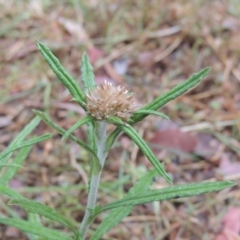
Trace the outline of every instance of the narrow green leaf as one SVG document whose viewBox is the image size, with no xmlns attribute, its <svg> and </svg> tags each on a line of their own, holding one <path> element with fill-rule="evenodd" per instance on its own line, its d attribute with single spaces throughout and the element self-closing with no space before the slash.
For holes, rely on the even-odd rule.
<svg viewBox="0 0 240 240">
<path fill-rule="evenodd" d="M 106 143 L 105 151 L 108 152 L 111 148 L 114 142 L 117 137 L 121 132 L 122 131 L 120 127 L 116 127 L 118 128 L 115 128 L 115 130 L 111 132 L 107 138 Z"/>
<path fill-rule="evenodd" d="M 21 168 L 25 168 L 21 165 L 17 164 L 0 164 L 0 168 L 7 167 Z"/>
<path fill-rule="evenodd" d="M 107 120 L 106 118 L 106 122 L 111 123 L 117 126 L 122 125 L 125 123 L 119 118 L 114 116 L 109 117 Z"/>
<path fill-rule="evenodd" d="M 86 150 L 91 154 L 93 161 L 93 172 L 97 174 L 101 169 L 101 165 L 97 156 L 93 149 L 92 149 L 86 144 L 82 141 L 76 138 L 74 135 L 70 134 L 69 137 L 71 140 L 75 142 Z M 46 124 L 54 129 L 59 133 L 62 135 L 64 135 L 66 132 L 66 130 L 65 130 L 56 124 L 47 116 L 43 112 L 35 110 L 32 111 L 39 116 Z"/>
<path fill-rule="evenodd" d="M 49 48 L 48 48 L 43 44 L 37 41 L 37 46 L 42 55 L 53 71 L 66 88 L 67 88 L 73 97 L 77 99 L 81 106 L 85 109 L 85 95 L 84 93 L 76 82 L 71 76 L 60 63 L 59 61 L 50 50 Z"/>
<path fill-rule="evenodd" d="M 93 90 L 95 88 L 96 84 L 94 78 L 95 77 L 93 72 L 93 68 L 88 57 L 86 53 L 84 52 L 82 56 L 81 71 L 81 80 L 82 80 L 85 92 L 88 92 L 88 90 Z"/>
<path fill-rule="evenodd" d="M 147 104 L 142 108 L 139 110 L 152 110 L 156 111 L 157 110 L 166 104 L 170 101 L 174 99 L 188 91 L 188 90 L 196 85 L 209 73 L 210 69 L 211 68 L 205 68 L 197 73 L 193 74 L 190 78 L 183 82 L 179 84 L 166 93 L 161 95 L 155 99 L 151 102 Z M 146 114 L 141 114 L 143 115 L 133 116 L 131 119 L 135 122 L 141 121 L 142 119 L 146 117 Z"/>
<path fill-rule="evenodd" d="M 155 100 L 150 103 L 149 103 L 139 110 L 137 111 L 144 110 L 151 110 L 155 111 L 162 107 L 170 101 L 174 99 L 183 94 L 200 82 L 209 72 L 211 68 L 206 68 L 193 75 L 188 79 L 182 83 L 179 84 L 166 93 L 161 95 L 155 99 Z M 120 134 L 121 130 L 118 126 L 109 136 L 107 140 L 107 148 L 105 148 L 109 150 L 117 137 Z M 128 123 L 131 125 L 139 121 L 143 120 L 148 114 L 144 113 L 146 114 L 134 115 L 131 118 L 131 122 Z"/>
<path fill-rule="evenodd" d="M 38 214 L 45 217 L 62 224 L 66 226 L 70 229 L 77 235 L 77 233 L 75 229 L 71 223 L 63 216 L 55 210 L 50 207 L 45 205 L 38 202 L 33 201 L 26 199 L 13 199 L 9 201 L 8 205 L 17 205 L 21 207 L 26 210 L 26 211 L 31 213 Z"/>
<path fill-rule="evenodd" d="M 163 166 L 162 165 L 156 157 L 152 151 L 142 138 L 139 135 L 132 126 L 129 125 L 129 126 L 122 125 L 121 128 L 136 144 L 142 151 L 144 154 L 152 164 L 159 173 L 168 183 L 172 184 L 171 178 L 168 175 L 165 171 Z"/>
<path fill-rule="evenodd" d="M 168 120 L 170 120 L 168 116 L 163 113 L 157 111 L 151 110 L 142 110 L 140 109 L 133 113 L 133 115 L 137 117 L 137 115 L 147 114 L 146 115 L 146 116 L 151 114 L 154 115 L 162 117 Z"/>
<path fill-rule="evenodd" d="M 8 148 L 4 150 L 1 154 L 4 154 L 5 151 L 8 151 L 9 148 L 13 147 L 18 144 L 22 142 L 36 127 L 40 122 L 41 119 L 37 116 L 29 122 L 23 129 L 14 139 L 9 145 Z M 12 152 L 8 153 L 10 154 L 5 155 L 5 157 L 1 159 L 1 162 L 2 164 L 6 163 L 11 156 Z"/>
<path fill-rule="evenodd" d="M 15 210 L 17 209 L 14 210 L 5 204 L 4 200 L 0 197 L 0 204 L 1 210 L 5 210 L 3 211 L 7 213 L 7 215 L 0 212 L 0 218 L 7 217 L 20 218 L 17 211 Z"/>
<path fill-rule="evenodd" d="M 126 207 L 122 207 L 111 210 L 111 212 L 106 216 L 102 222 L 94 232 L 90 240 L 96 240 L 101 239 L 101 238 L 104 234 L 110 230 L 132 211 L 133 207 L 134 206 L 124 206 Z M 157 171 L 154 169 L 146 174 L 135 186 L 131 188 L 129 192 L 124 198 L 124 199 L 132 195 L 139 194 L 139 193 L 147 191 L 149 187 L 152 183 L 154 179 L 154 178 L 157 174 Z"/>
<path fill-rule="evenodd" d="M 28 146 L 21 149 L 15 157 L 12 162 L 12 164 L 17 165 L 21 167 L 21 166 L 27 157 L 32 148 L 32 146 Z M 0 185 L 7 185 L 12 178 L 14 177 L 17 172 L 19 167 L 15 168 L 9 168 L 4 172 L 2 174 L 0 178 Z"/>
<path fill-rule="evenodd" d="M 14 139 L 9 146 L 9 147 L 13 147 L 11 146 L 14 145 L 22 141 L 37 127 L 40 122 L 41 119 L 37 116 L 31 120 L 23 129 Z"/>
<path fill-rule="evenodd" d="M 24 197 L 22 196 L 17 192 L 5 186 L 0 186 L 0 192 L 6 195 L 11 198 L 18 199 L 24 199 Z"/>
<path fill-rule="evenodd" d="M 1 193 L 7 196 L 8 197 L 18 199 L 24 199 L 24 197 L 22 196 L 17 192 L 12 189 L 9 188 L 5 186 L 1 186 L 0 184 L 0 196 L 1 194 Z M 15 218 L 20 218 L 18 214 L 18 213 L 8 206 L 1 200 L 3 198 L 0 198 L 1 208 L 2 208 L 11 216 Z M 7 217 L 5 216 L 4 216 L 0 214 L 0 217 Z"/>
<path fill-rule="evenodd" d="M 9 218 L 0 218 L 0 223 L 5 225 L 15 227 L 24 232 L 30 233 L 43 237 L 47 239 L 56 240 L 73 240 L 69 236 L 62 232 L 61 232 L 58 230 L 49 229 L 40 225 L 19 219 Z"/>
<path fill-rule="evenodd" d="M 94 72 L 93 73 L 93 68 L 88 57 L 86 53 L 84 52 L 82 56 L 81 67 L 81 80 L 83 84 L 85 93 L 89 93 L 89 90 L 93 90 L 95 87 L 96 86 Z M 94 129 L 95 131 L 94 122 L 92 122 L 87 124 L 88 142 L 88 144 L 90 147 L 95 153 L 96 155 L 97 151 L 97 148 L 95 138 L 95 134 Z M 96 168 L 95 163 L 95 162 L 92 156 L 90 156 L 90 171 L 89 184 L 91 180 L 93 174 L 97 173 L 94 169 Z"/>
<path fill-rule="evenodd" d="M 62 140 L 64 140 L 75 130 L 81 126 L 87 123 L 92 121 L 93 120 L 91 116 L 87 116 L 85 117 L 74 124 L 70 129 L 66 131 L 62 138 Z"/>
<path fill-rule="evenodd" d="M 31 139 L 18 144 L 16 144 L 13 146 L 8 148 L 4 151 L 1 153 L 0 154 L 0 161 L 7 155 L 12 152 L 18 149 L 30 146 L 40 142 L 48 139 L 52 137 L 54 135 L 52 134 L 44 134 L 44 135 L 37 137 Z"/>
<path fill-rule="evenodd" d="M 88 144 L 93 151 L 94 151 L 96 155 L 97 153 L 97 147 L 95 139 L 95 122 L 89 122 L 87 125 Z M 97 173 L 95 172 L 94 171 L 94 167 L 95 169 L 94 162 L 95 162 L 91 154 L 90 156 L 90 172 L 89 176 L 90 175 L 88 179 L 88 192 L 89 190 L 90 184 L 93 173 Z"/>
<path fill-rule="evenodd" d="M 143 192 L 143 193 L 130 196 L 121 200 L 116 201 L 108 204 L 98 209 L 98 213 L 110 209 L 125 206 L 142 204 L 155 201 L 160 201 L 170 199 L 186 197 L 193 196 L 205 193 L 214 191 L 218 191 L 228 187 L 232 187 L 236 184 L 230 181 L 222 181 L 220 182 L 212 182 L 200 183 L 186 184 L 175 186 L 164 188 L 163 189 L 151 190 L 147 192 Z"/>
<path fill-rule="evenodd" d="M 31 213 L 28 213 L 28 222 L 33 224 L 42 226 L 40 217 L 39 216 L 39 215 Z M 32 240 L 40 240 L 40 237 L 34 234 L 30 233 L 27 234 L 29 239 Z"/>
</svg>

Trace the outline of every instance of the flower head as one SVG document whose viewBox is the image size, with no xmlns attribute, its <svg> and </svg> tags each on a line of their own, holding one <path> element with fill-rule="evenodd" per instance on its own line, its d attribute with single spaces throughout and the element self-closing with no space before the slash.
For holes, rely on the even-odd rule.
<svg viewBox="0 0 240 240">
<path fill-rule="evenodd" d="M 112 83 L 105 81 L 105 83 L 96 87 L 95 89 L 86 94 L 87 99 L 86 108 L 89 114 L 93 117 L 99 120 L 104 120 L 114 116 L 120 118 L 123 122 L 127 122 L 132 114 L 136 109 L 138 107 L 135 103 L 133 98 L 133 94 L 130 94 L 128 90 L 125 89 L 125 87 L 117 86 L 113 86 Z"/>
</svg>

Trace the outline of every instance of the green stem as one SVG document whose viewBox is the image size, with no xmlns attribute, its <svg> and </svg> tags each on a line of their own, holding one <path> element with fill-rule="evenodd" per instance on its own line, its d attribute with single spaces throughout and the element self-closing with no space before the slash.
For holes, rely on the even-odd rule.
<svg viewBox="0 0 240 240">
<path fill-rule="evenodd" d="M 90 209 L 94 209 L 96 205 L 97 194 L 100 181 L 101 174 L 102 170 L 97 174 L 93 174 L 91 178 L 90 183 L 88 198 L 87 207 L 84 217 L 79 230 L 80 235 L 82 240 L 84 240 L 86 236 L 87 231 L 91 222 L 92 216 L 95 215 L 88 210 Z M 107 123 L 103 122 L 99 122 L 96 128 L 96 137 L 97 155 L 101 164 L 102 169 L 104 165 L 104 164 L 107 154 L 107 152 L 105 152 L 106 141 L 106 137 Z"/>
</svg>

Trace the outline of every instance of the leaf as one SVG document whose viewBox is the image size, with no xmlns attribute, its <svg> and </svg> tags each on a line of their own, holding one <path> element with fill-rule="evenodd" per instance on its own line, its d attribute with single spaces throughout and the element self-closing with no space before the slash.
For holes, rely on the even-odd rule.
<svg viewBox="0 0 240 240">
<path fill-rule="evenodd" d="M 21 165 L 17 164 L 0 164 L 0 168 L 7 167 L 21 168 L 25 168 Z"/>
<path fill-rule="evenodd" d="M 197 73 L 193 74 L 190 78 L 183 82 L 179 84 L 166 93 L 161 95 L 155 99 L 151 102 L 146 105 L 142 108 L 139 110 L 152 110 L 156 111 L 157 110 L 166 104 L 170 101 L 174 99 L 188 91 L 189 89 L 193 87 L 197 84 L 209 73 L 210 69 L 211 68 L 205 68 Z M 142 115 L 134 116 L 131 119 L 135 122 L 141 121 L 142 119 L 146 117 L 146 114 L 140 114 Z"/>
<path fill-rule="evenodd" d="M 23 162 L 24 162 L 32 148 L 32 146 L 27 146 L 29 147 L 25 147 L 20 150 L 14 159 L 13 158 L 12 164 L 21 166 Z M 15 168 L 9 168 L 3 173 L 2 174 L 0 178 L 0 185 L 7 185 L 9 182 L 15 175 L 18 170 L 19 167 Z"/>
<path fill-rule="evenodd" d="M 109 117 L 107 120 L 106 118 L 106 122 L 111 123 L 118 126 L 121 125 L 123 125 L 124 124 L 122 120 L 120 118 L 113 116 Z"/>
<path fill-rule="evenodd" d="M 89 58 L 85 52 L 84 52 L 82 56 L 81 71 L 81 79 L 83 83 L 84 89 L 87 93 L 89 89 L 90 90 L 93 90 L 95 88 L 96 84 L 94 78 L 95 77 L 93 72 L 93 68 L 90 62 Z"/>
<path fill-rule="evenodd" d="M 92 121 L 94 119 L 90 116 L 87 116 L 85 117 L 74 124 L 70 129 L 66 131 L 62 138 L 62 140 L 64 140 L 75 130 L 79 127 L 87 123 Z"/>
<path fill-rule="evenodd" d="M 66 226 L 70 229 L 77 235 L 77 233 L 72 224 L 63 216 L 55 210 L 50 207 L 45 205 L 38 202 L 37 202 L 22 198 L 23 199 L 13 199 L 9 201 L 8 205 L 17 205 L 21 207 L 26 210 L 26 211 L 31 213 L 38 214 L 45 217 L 62 224 Z"/>
<path fill-rule="evenodd" d="M 97 214 L 98 214 L 103 211 L 114 208 L 125 206 L 142 204 L 155 201 L 160 201 L 170 199 L 185 197 L 193 196 L 209 192 L 222 190 L 222 189 L 233 186 L 236 184 L 230 181 L 222 181 L 220 182 L 215 182 L 197 183 L 180 185 L 161 189 L 153 190 L 139 194 L 133 195 L 129 197 L 108 204 L 104 206 L 99 208 Z"/>
<path fill-rule="evenodd" d="M 54 135 L 52 134 L 44 134 L 44 135 L 37 137 L 31 139 L 18 144 L 16 144 L 13 146 L 8 148 L 4 151 L 1 153 L 0 154 L 0 161 L 7 155 L 12 152 L 18 149 L 29 146 L 33 145 L 37 143 L 48 139 L 52 137 Z"/>
<path fill-rule="evenodd" d="M 168 120 L 170 120 L 168 116 L 160 112 L 152 110 L 142 110 L 140 109 L 133 113 L 134 117 L 136 115 L 143 114 L 150 115 L 150 114 L 162 117 Z"/>
<path fill-rule="evenodd" d="M 7 187 L 3 186 L 0 185 L 0 193 L 1 193 L 7 196 L 7 197 L 19 199 L 24 198 L 23 196 L 22 196 L 17 192 Z M 17 211 L 15 211 L 11 208 L 4 203 L 6 202 L 3 202 L 2 198 L 0 198 L 1 206 L 2 210 L 3 208 L 7 214 L 15 218 L 20 218 Z M 0 214 L 0 217 L 7 217 L 2 214 Z"/>
<path fill-rule="evenodd" d="M 4 186 L 0 186 L 0 192 L 6 195 L 11 198 L 18 199 L 26 199 L 22 196 L 17 192 L 9 188 Z"/>
<path fill-rule="evenodd" d="M 97 148 L 95 140 L 94 123 L 95 122 L 89 122 L 87 125 L 87 129 L 88 143 L 90 147 L 95 153 L 96 155 L 97 153 Z M 88 180 L 89 184 L 90 183 L 92 175 L 94 171 L 94 162 L 95 162 L 93 157 L 92 156 L 91 154 L 90 159 L 90 176 Z M 91 186 L 89 185 L 88 185 L 89 187 Z M 88 190 L 89 192 L 89 189 Z"/>
<path fill-rule="evenodd" d="M 53 71 L 66 88 L 67 88 L 73 97 L 77 99 L 81 106 L 85 109 L 85 95 L 84 93 L 76 82 L 71 76 L 60 63 L 59 61 L 50 50 L 49 48 L 48 48 L 43 44 L 37 41 L 37 46 L 42 55 Z"/>
<path fill-rule="evenodd" d="M 22 142 L 36 127 L 40 122 L 41 119 L 37 116 L 29 122 L 23 129 L 14 139 L 9 145 L 7 149 L 4 150 L 1 154 L 3 154 L 6 150 L 7 152 L 9 148 L 13 147 L 18 144 Z M 5 157 L 1 159 L 1 163 L 3 164 L 6 163 L 11 156 L 11 151 L 10 153 L 5 156 Z"/>
<path fill-rule="evenodd" d="M 209 72 L 211 68 L 205 68 L 199 72 L 195 74 L 194 74 L 188 79 L 182 83 L 179 84 L 166 93 L 161 95 L 158 97 L 153 101 L 149 103 L 139 110 L 137 111 L 144 110 L 151 110 L 155 111 L 162 107 L 170 101 L 174 99 L 183 94 L 200 82 Z M 118 127 L 110 134 L 107 140 L 107 149 L 109 150 L 117 137 L 121 131 L 119 127 Z M 131 122 L 128 123 L 132 125 L 132 124 L 142 120 L 147 116 L 146 114 L 143 114 L 139 115 L 133 115 L 131 118 Z"/>
<path fill-rule="evenodd" d="M 84 88 L 85 92 L 88 93 L 89 91 L 94 89 L 96 85 L 95 81 L 95 77 L 93 72 L 93 68 L 89 59 L 88 55 L 84 52 L 82 56 L 81 67 L 81 78 Z M 87 124 L 88 144 L 90 147 L 95 153 L 96 155 L 97 149 L 95 138 L 94 127 L 94 122 L 90 122 Z M 98 173 L 94 170 L 95 166 L 94 162 L 95 162 L 92 156 L 90 156 L 90 171 L 89 184 L 93 173 Z"/>
<path fill-rule="evenodd" d="M 15 210 L 6 205 L 5 202 L 1 197 L 0 199 L 1 209 L 0 218 L 7 217 L 20 218 L 18 214 L 19 212 L 16 211 L 16 208 Z M 1 213 L 4 211 L 2 211 L 3 209 L 6 214 Z"/>
<path fill-rule="evenodd" d="M 58 230 L 49 229 L 40 225 L 38 225 L 35 223 L 30 223 L 30 222 L 19 219 L 9 218 L 0 218 L 0 223 L 6 225 L 10 226 L 15 227 L 24 232 L 30 233 L 43 237 L 47 239 L 56 240 L 73 240 L 69 236 L 62 232 L 61 232 Z"/>
<path fill-rule="evenodd" d="M 168 183 L 172 184 L 171 178 L 168 176 L 164 169 L 162 165 L 156 157 L 152 151 L 142 138 L 140 137 L 133 127 L 129 126 L 131 125 L 127 126 L 122 125 L 121 128 L 136 144 L 142 151 L 144 154 L 152 164 L 159 173 Z"/>
<path fill-rule="evenodd" d="M 117 137 L 121 132 L 122 131 L 120 127 L 116 127 L 118 128 L 115 128 L 115 130 L 111 132 L 107 138 L 106 143 L 105 151 L 108 152 L 111 148 L 114 142 Z"/>
<path fill-rule="evenodd" d="M 31 213 L 28 213 L 28 222 L 33 224 L 42 226 L 41 224 L 41 220 L 39 216 L 39 215 Z M 29 233 L 27 234 L 30 240 L 40 240 L 39 236 L 32 234 L 33 233 Z"/>
<path fill-rule="evenodd" d="M 117 224 L 132 211 L 133 207 L 134 206 L 124 206 L 126 207 L 122 207 L 111 210 L 111 211 L 104 219 L 93 234 L 90 240 L 96 240 L 101 239 L 102 236 L 111 229 Z M 152 170 L 147 173 L 135 186 L 131 188 L 129 192 L 124 198 L 124 199 L 132 195 L 138 194 L 142 192 L 147 191 L 149 187 L 152 183 L 154 178 L 157 174 L 156 170 Z"/>
<path fill-rule="evenodd" d="M 93 161 L 93 172 L 97 174 L 101 169 L 101 165 L 97 156 L 93 149 L 92 149 L 86 144 L 82 141 L 76 138 L 74 135 L 70 134 L 69 137 L 72 140 L 82 147 L 91 154 Z M 53 122 L 47 115 L 40 111 L 34 110 L 32 111 L 39 116 L 46 124 L 54 129 L 59 133 L 62 135 L 64 135 L 66 132 L 66 130 L 65 130 Z"/>
</svg>

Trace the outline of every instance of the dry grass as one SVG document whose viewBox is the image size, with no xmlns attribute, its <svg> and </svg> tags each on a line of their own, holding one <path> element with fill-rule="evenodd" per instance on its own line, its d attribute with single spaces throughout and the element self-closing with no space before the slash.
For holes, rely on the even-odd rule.
<svg viewBox="0 0 240 240">
<path fill-rule="evenodd" d="M 19 131 L 33 116 L 31 109 L 36 108 L 48 111 L 55 121 L 67 129 L 83 115 L 82 109 L 70 101 L 69 94 L 56 78 L 37 51 L 35 40 L 43 41 L 51 48 L 71 74 L 78 80 L 80 75 L 80 61 L 83 51 L 87 51 L 93 63 L 97 82 L 101 83 L 105 79 L 125 85 L 136 93 L 139 103 L 145 103 L 207 66 L 211 66 L 211 73 L 199 86 L 189 93 L 168 104 L 163 110 L 176 123 L 183 132 L 190 132 L 196 136 L 203 132 L 210 142 L 198 137 L 196 142 L 205 145 L 196 160 L 191 152 L 176 151 L 170 140 L 167 148 L 161 148 L 157 154 L 165 163 L 167 169 L 174 177 L 174 184 L 216 179 L 231 179 L 239 183 L 240 173 L 239 163 L 240 159 L 240 54 L 240 4 L 238 0 L 187 1 L 183 0 L 177 1 L 156 0 L 128 1 L 111 0 L 107 1 L 64 1 L 34 0 L 28 1 L 0 0 L 0 137 L 0 150 L 3 150 Z M 239 187 L 220 192 L 191 198 L 152 204 L 135 207 L 134 212 L 102 239 L 170 239 L 215 239 L 223 229 L 222 220 L 229 206 L 239 207 Z M 35 147 L 25 164 L 26 169 L 21 169 L 11 185 L 17 188 L 25 195 L 41 201 L 74 218 L 77 222 L 81 220 L 86 202 L 85 182 L 89 167 L 87 153 L 70 142 L 64 143 L 57 137 Z M 103 183 L 100 190 L 99 203 L 105 203 L 122 196 L 129 188 L 150 166 L 134 146 L 124 136 L 118 139 L 116 147 L 112 150 L 103 173 Z M 162 123 L 155 117 L 149 117 L 145 122 L 138 125 L 140 134 L 151 140 L 157 129 Z M 28 238 L 11 228 L 0 226 L 0 238 L 4 240 L 18 239 L 23 240 Z M 34 133 L 38 135 L 51 131 L 42 123 Z M 220 169 L 224 160 L 230 170 L 226 173 Z M 86 139 L 84 130 L 80 130 L 75 134 L 81 138 Z M 101 215 L 93 225 L 92 231 L 101 220 Z M 162 187 L 165 183 L 161 181 L 156 183 L 156 187 Z M 53 223 L 44 220 L 46 225 L 54 227 Z M 4 204 L 1 200 L 1 211 L 8 215 L 3 208 Z"/>
</svg>

